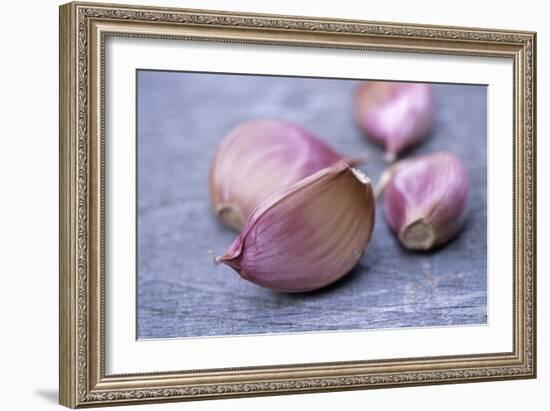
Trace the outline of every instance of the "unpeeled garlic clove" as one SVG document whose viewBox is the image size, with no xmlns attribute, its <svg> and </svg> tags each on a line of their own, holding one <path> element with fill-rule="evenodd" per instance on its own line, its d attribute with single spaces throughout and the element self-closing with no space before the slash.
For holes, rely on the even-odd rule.
<svg viewBox="0 0 550 411">
<path fill-rule="evenodd" d="M 342 160 L 332 166 L 324 169 L 272 195 L 251 213 L 242 232 L 223 256 L 217 258 L 216 262 L 226 264 L 238 272 L 241 277 L 258 285 L 279 291 L 292 292 L 301 292 L 319 289 L 341 278 L 355 266 L 362 255 L 372 235 L 375 213 L 375 201 L 371 181 L 361 172 L 351 168 Z"/>
<path fill-rule="evenodd" d="M 329 146 L 301 127 L 290 122 L 268 119 L 262 119 L 245 123 L 232 130 L 220 145 L 213 160 L 210 173 L 210 190 L 213 209 L 223 223 L 238 230 L 242 228 L 249 214 L 258 204 L 276 191 L 300 180 L 342 159 L 342 157 Z"/>
<path fill-rule="evenodd" d="M 387 161 L 393 161 L 401 151 L 414 145 L 426 138 L 434 122 L 434 100 L 432 88 L 430 84 L 368 81 L 359 86 L 355 95 L 355 115 L 357 123 L 368 137 L 385 148 Z"/>
<path fill-rule="evenodd" d="M 443 152 L 405 160 L 396 163 L 382 174 L 380 191 L 383 191 L 384 210 L 387 223 L 404 247 L 415 250 L 427 250 L 447 242 L 463 227 L 467 214 L 467 209 L 469 190 L 469 179 L 467 173 L 460 160 L 453 155 Z"/>
</svg>

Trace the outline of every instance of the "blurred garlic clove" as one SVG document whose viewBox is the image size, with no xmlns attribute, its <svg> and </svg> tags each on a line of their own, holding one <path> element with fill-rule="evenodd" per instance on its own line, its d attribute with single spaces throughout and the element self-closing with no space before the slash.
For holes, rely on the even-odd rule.
<svg viewBox="0 0 550 411">
<path fill-rule="evenodd" d="M 441 152 L 398 162 L 385 171 L 381 178 L 380 189 L 383 193 L 384 210 L 387 223 L 396 234 L 404 247 L 414 250 L 428 250 L 446 242 L 458 233 L 464 225 L 467 214 L 467 210 L 469 190 L 469 180 L 467 172 L 459 159 L 448 153 Z"/>
<path fill-rule="evenodd" d="M 351 168 L 342 160 L 276 193 L 260 204 L 250 215 L 243 230 L 224 255 L 215 260 L 233 268 L 243 278 L 263 287 L 286 292 L 301 292 L 319 289 L 341 278 L 353 268 L 361 257 L 372 235 L 375 218 L 375 202 L 371 181 L 361 172 Z"/>
<path fill-rule="evenodd" d="M 357 123 L 368 137 L 385 148 L 387 161 L 394 161 L 399 153 L 425 139 L 434 123 L 435 110 L 432 86 L 428 84 L 368 81 L 358 87 L 355 96 L 355 115 Z"/>
<path fill-rule="evenodd" d="M 262 201 L 279 189 L 286 187 L 306 177 L 343 159 L 337 152 L 303 128 L 290 122 L 268 119 L 262 119 L 245 123 L 232 130 L 220 145 L 214 157 L 210 173 L 210 190 L 213 209 L 223 223 L 238 230 L 242 228 L 250 212 Z"/>
</svg>

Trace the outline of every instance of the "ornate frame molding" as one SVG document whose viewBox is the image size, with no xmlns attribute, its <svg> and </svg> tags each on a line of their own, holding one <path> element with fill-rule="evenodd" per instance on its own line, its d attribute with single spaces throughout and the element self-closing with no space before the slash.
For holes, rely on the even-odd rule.
<svg viewBox="0 0 550 411">
<path fill-rule="evenodd" d="M 535 377 L 536 373 L 536 289 L 536 158 L 535 95 L 536 33 L 525 32 L 323 19 L 316 18 L 250 14 L 83 3 L 70 3 L 60 7 L 60 403 L 69 407 L 112 405 L 129 403 L 323 391 Z M 294 46 L 322 47 L 513 58 L 515 107 L 514 112 L 514 350 L 510 353 L 492 353 L 481 355 L 297 365 L 135 375 L 107 376 L 104 370 L 104 183 L 103 76 L 105 39 L 110 36 L 182 39 Z"/>
</svg>

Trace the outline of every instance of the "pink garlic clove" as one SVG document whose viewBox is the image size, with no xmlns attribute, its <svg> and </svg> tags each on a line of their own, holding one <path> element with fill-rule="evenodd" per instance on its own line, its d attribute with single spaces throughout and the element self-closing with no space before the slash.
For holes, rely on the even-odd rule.
<svg viewBox="0 0 550 411">
<path fill-rule="evenodd" d="M 415 250 L 427 250 L 447 242 L 463 228 L 467 214 L 467 208 L 469 192 L 469 180 L 467 172 L 459 159 L 452 154 L 441 152 L 398 162 L 385 171 L 381 178 L 380 189 L 383 193 L 384 210 L 387 223 L 404 247 Z"/>
<path fill-rule="evenodd" d="M 303 128 L 290 122 L 270 119 L 262 119 L 245 123 L 232 130 L 220 145 L 213 160 L 210 173 L 210 190 L 213 209 L 223 223 L 237 230 L 241 229 L 251 211 L 262 201 L 281 188 L 286 187 L 310 175 L 343 159 L 337 152 Z"/>
<path fill-rule="evenodd" d="M 286 292 L 301 292 L 319 289 L 341 278 L 353 268 L 361 257 L 371 237 L 374 226 L 375 202 L 372 186 L 369 179 L 362 173 L 349 167 L 343 160 L 324 169 L 272 195 L 251 213 L 242 232 L 222 257 L 215 260 L 231 267 L 243 278 L 263 287 Z"/>
<path fill-rule="evenodd" d="M 385 148 L 387 161 L 394 161 L 399 153 L 425 139 L 434 123 L 435 110 L 432 86 L 428 84 L 368 81 L 359 86 L 355 95 L 355 116 L 358 124 L 368 137 Z"/>
</svg>

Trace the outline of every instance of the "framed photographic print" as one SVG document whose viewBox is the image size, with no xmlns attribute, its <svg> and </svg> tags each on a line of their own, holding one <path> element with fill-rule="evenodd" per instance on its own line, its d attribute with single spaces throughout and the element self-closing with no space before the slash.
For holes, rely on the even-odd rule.
<svg viewBox="0 0 550 411">
<path fill-rule="evenodd" d="M 73 408 L 159 401 L 190 400 L 524 378 L 536 376 L 536 214 L 535 33 L 526 32 L 84 3 L 70 3 L 60 7 L 60 403 Z"/>
</svg>

